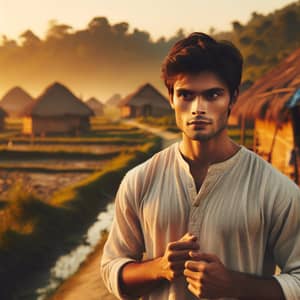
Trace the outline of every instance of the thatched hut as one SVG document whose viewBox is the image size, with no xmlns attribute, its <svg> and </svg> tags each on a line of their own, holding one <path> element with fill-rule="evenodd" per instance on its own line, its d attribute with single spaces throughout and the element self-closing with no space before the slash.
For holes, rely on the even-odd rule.
<svg viewBox="0 0 300 300">
<path fill-rule="evenodd" d="M 11 89 L 3 96 L 3 97 L 0 102 L 0 106 L 6 111 L 9 117 L 23 117 L 23 114 L 25 107 L 29 105 L 34 103 L 33 99 L 25 90 L 20 87 L 15 87 Z"/>
<path fill-rule="evenodd" d="M 3 131 L 5 127 L 5 119 L 8 115 L 5 110 L 0 107 L 0 131 Z"/>
<path fill-rule="evenodd" d="M 151 84 L 147 83 L 140 87 L 133 93 L 122 99 L 119 105 L 121 112 L 121 117 L 126 118 L 144 117 L 148 116 L 159 117 L 167 115 L 170 115 L 172 111 L 169 103 L 168 99 L 163 96 L 158 90 L 154 88 Z"/>
<path fill-rule="evenodd" d="M 33 105 L 27 107 L 26 112 L 26 118 L 24 118 L 23 127 L 23 133 L 35 135 L 45 135 L 51 133 L 70 133 L 72 134 L 88 130 L 90 126 L 89 118 L 95 113 L 83 102 L 78 98 L 65 86 L 59 83 L 54 83 L 45 90 L 37 99 Z"/>
<path fill-rule="evenodd" d="M 108 99 L 106 100 L 105 104 L 108 106 L 118 107 L 119 104 L 121 100 L 122 99 L 120 94 L 117 93 L 113 95 Z"/>
<path fill-rule="evenodd" d="M 277 66 L 270 71 L 253 84 L 254 85 L 243 93 L 233 109 L 232 114 L 240 119 L 242 124 L 249 120 L 254 120 L 254 150 L 263 156 L 276 167 L 285 173 L 294 174 L 295 179 L 298 183 L 298 165 L 300 142 L 300 47 Z"/>
<path fill-rule="evenodd" d="M 86 103 L 89 107 L 94 113 L 97 116 L 102 116 L 104 113 L 104 104 L 97 99 L 93 97 L 86 101 Z"/>
</svg>

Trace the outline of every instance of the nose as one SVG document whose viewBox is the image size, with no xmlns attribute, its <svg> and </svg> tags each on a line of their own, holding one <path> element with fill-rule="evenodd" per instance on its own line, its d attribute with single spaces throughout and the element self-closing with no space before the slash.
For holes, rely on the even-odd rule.
<svg viewBox="0 0 300 300">
<path fill-rule="evenodd" d="M 192 105 L 192 114 L 195 115 L 202 114 L 206 114 L 207 110 L 207 107 L 206 102 L 201 95 L 197 95 L 193 100 Z"/>
</svg>

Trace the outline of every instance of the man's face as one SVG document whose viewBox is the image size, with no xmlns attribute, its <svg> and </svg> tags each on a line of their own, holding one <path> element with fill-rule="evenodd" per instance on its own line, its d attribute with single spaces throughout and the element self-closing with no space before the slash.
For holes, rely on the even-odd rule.
<svg viewBox="0 0 300 300">
<path fill-rule="evenodd" d="M 182 74 L 177 76 L 177 78 L 174 84 L 174 92 L 173 97 L 171 100 L 171 105 L 175 112 L 177 126 L 189 139 L 201 141 L 206 141 L 212 139 L 225 130 L 227 124 L 229 108 L 231 108 L 229 91 L 227 87 L 219 78 L 215 73 L 207 71 L 194 75 Z"/>
</svg>

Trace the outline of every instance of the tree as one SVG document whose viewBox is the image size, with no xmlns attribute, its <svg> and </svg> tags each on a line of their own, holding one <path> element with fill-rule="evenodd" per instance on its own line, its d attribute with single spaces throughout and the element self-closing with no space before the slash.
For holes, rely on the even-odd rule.
<svg viewBox="0 0 300 300">
<path fill-rule="evenodd" d="M 58 39 L 62 39 L 67 35 L 69 34 L 72 27 L 68 25 L 64 24 L 58 24 L 56 20 L 50 20 L 48 24 L 49 26 L 46 34 L 46 38 L 49 39 L 53 38 Z"/>
<path fill-rule="evenodd" d="M 6 35 L 2 35 L 2 47 L 8 49 L 13 49 L 18 48 L 18 46 L 15 40 L 13 40 L 9 39 Z"/>
<path fill-rule="evenodd" d="M 99 31 L 99 30 L 104 31 L 106 31 L 104 30 L 110 31 L 110 25 L 106 17 L 95 17 L 90 21 L 88 25 L 88 29 L 92 32 Z"/>
<path fill-rule="evenodd" d="M 119 36 L 125 36 L 128 31 L 129 27 L 129 24 L 126 22 L 120 22 L 122 23 L 118 23 L 114 25 L 113 26 L 113 32 L 114 32 Z"/>
<path fill-rule="evenodd" d="M 238 21 L 234 21 L 233 20 L 232 25 L 234 32 L 239 33 L 243 30 L 243 25 Z"/>
<path fill-rule="evenodd" d="M 20 34 L 19 36 L 21 40 L 22 45 L 26 47 L 30 47 L 35 46 L 41 43 L 41 41 L 38 36 L 36 36 L 31 30 L 27 30 Z"/>
</svg>

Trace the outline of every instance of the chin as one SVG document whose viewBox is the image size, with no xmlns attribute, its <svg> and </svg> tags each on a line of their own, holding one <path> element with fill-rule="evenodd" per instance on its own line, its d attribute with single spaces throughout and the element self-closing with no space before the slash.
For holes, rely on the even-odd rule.
<svg viewBox="0 0 300 300">
<path fill-rule="evenodd" d="M 196 137 L 192 138 L 192 140 L 201 142 L 205 142 L 210 140 L 213 138 L 210 136 L 194 136 Z"/>
<path fill-rule="evenodd" d="M 202 142 L 211 140 L 214 136 L 213 134 L 203 134 L 195 133 L 193 134 L 187 134 L 187 137 L 192 140 L 195 141 L 200 141 Z"/>
</svg>

